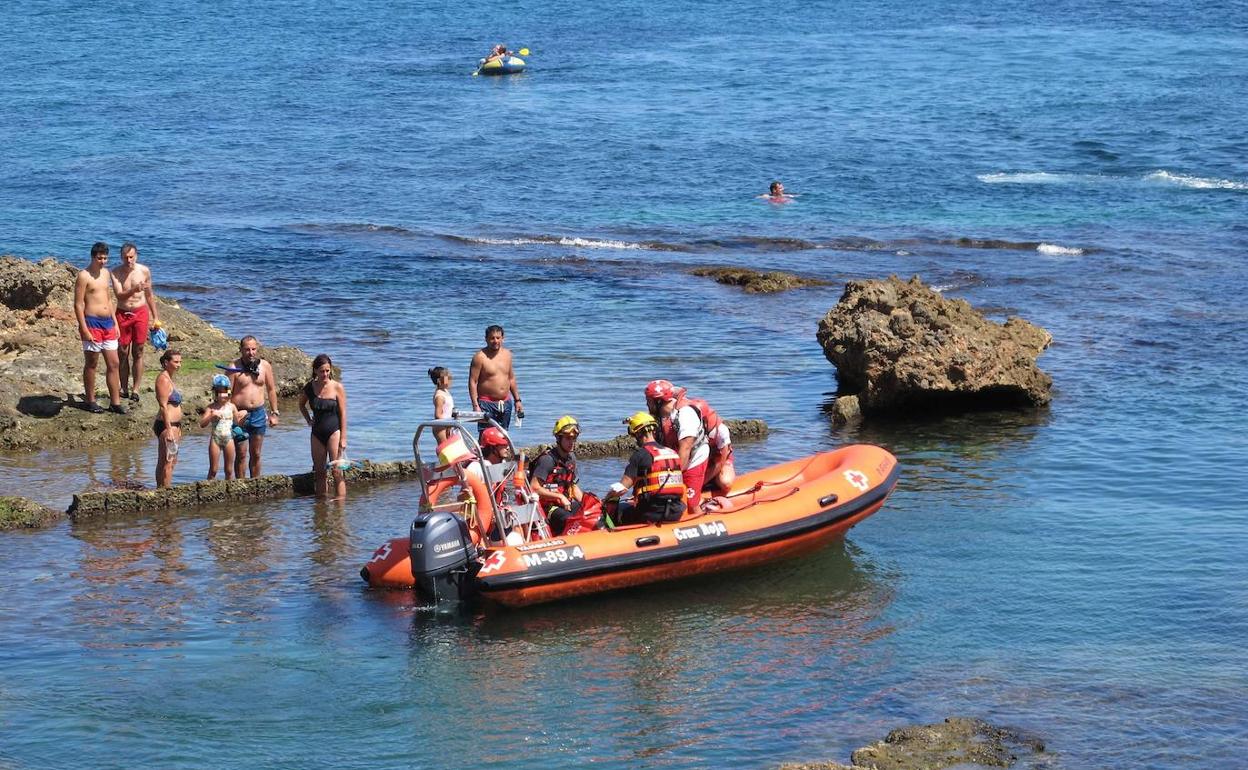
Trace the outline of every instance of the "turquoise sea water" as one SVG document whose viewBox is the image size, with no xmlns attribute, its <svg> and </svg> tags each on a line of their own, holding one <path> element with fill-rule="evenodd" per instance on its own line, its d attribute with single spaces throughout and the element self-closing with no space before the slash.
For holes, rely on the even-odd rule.
<svg viewBox="0 0 1248 770">
<path fill-rule="evenodd" d="M 0 7 L 0 251 L 85 262 L 91 242 L 136 240 L 162 291 L 231 332 L 333 355 L 352 399 L 352 455 L 403 458 L 415 422 L 430 411 L 429 365 L 452 366 L 461 403 L 468 361 L 487 323 L 506 325 L 529 415 L 518 438 L 535 442 L 559 413 L 576 412 L 592 439 L 614 435 L 648 379 L 664 375 L 709 398 L 723 414 L 767 419 L 772 437 L 738 449 L 749 468 L 858 440 L 888 446 L 906 469 L 896 495 L 842 544 L 802 560 L 717 579 L 520 612 L 430 618 L 405 595 L 367 592 L 355 572 L 379 542 L 406 530 L 414 494 L 409 484 L 356 490 L 342 509 L 302 499 L 0 536 L 0 765 L 16 767 L 676 767 L 768 767 L 783 759 L 838 759 L 896 726 L 967 713 L 1043 735 L 1060 767 L 1237 767 L 1248 739 L 1248 523 L 1245 516 L 1248 202 L 1248 13 L 1240 3 L 692 3 L 527 3 L 447 9 L 348 2 L 43 4 Z M 813 337 L 815 321 L 837 301 L 844 279 L 914 274 L 1000 319 L 1016 313 L 1052 331 L 1055 341 L 1040 363 L 1055 379 L 1053 407 L 1033 415 L 985 415 L 834 430 L 825 413 L 836 379 Z M 152 448 L 3 457 L 1 489 L 59 503 L 94 479 L 152 476 Z M 839 285 L 769 297 L 745 295 L 682 272 L 695 264 L 733 264 L 819 276 Z M 523 77 L 470 78 L 476 59 L 496 41 L 534 50 Z M 270 438 L 267 468 L 306 470 L 306 433 L 293 427 Z M 199 478 L 204 444 L 191 439 L 175 479 Z M 755 199 L 775 177 L 801 197 L 784 207 Z M 591 489 L 618 477 L 617 462 L 586 463 Z"/>
</svg>

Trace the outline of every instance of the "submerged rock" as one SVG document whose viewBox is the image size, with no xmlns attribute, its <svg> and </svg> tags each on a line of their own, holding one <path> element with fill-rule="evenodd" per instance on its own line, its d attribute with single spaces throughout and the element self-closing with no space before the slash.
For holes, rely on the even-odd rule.
<svg viewBox="0 0 1248 770">
<path fill-rule="evenodd" d="M 775 293 L 796 288 L 829 285 L 827 281 L 795 275 L 779 271 L 758 271 L 745 268 L 712 266 L 690 269 L 692 275 L 713 278 L 717 283 L 742 287 L 748 293 Z"/>
<path fill-rule="evenodd" d="M 1041 754 L 1046 750 L 1043 741 L 1010 728 L 997 727 L 977 719 L 950 716 L 942 723 L 906 727 L 891 731 L 885 739 L 854 751 L 851 755 L 851 765 L 842 765 L 834 762 L 792 763 L 781 765 L 781 770 L 933 770 L 971 765 L 1009 768 L 1022 756 Z"/>
<path fill-rule="evenodd" d="M 34 449 L 61 445 L 98 445 L 149 437 L 156 412 L 153 384 L 159 369 L 159 352 L 148 347 L 144 357 L 144 384 L 137 408 L 126 402 L 129 415 L 93 415 L 81 409 L 83 357 L 73 309 L 73 286 L 80 267 L 48 258 L 37 263 L 11 256 L 0 256 L 0 449 Z M 185 397 L 183 432 L 196 432 L 194 414 L 209 401 L 211 376 L 218 372 L 213 365 L 237 358 L 238 341 L 171 301 L 157 297 L 157 306 L 172 347 L 183 354 L 183 366 L 177 382 Z M 272 363 L 281 396 L 294 396 L 310 376 L 310 357 L 294 347 L 265 348 L 261 355 Z M 97 399 L 107 404 L 105 368 L 101 359 L 96 378 Z M 263 340 L 263 328 L 252 332 Z M 159 290 L 161 275 L 154 276 Z"/>
<path fill-rule="evenodd" d="M 1036 360 L 1053 339 L 1047 331 L 1015 316 L 1000 324 L 990 321 L 963 300 L 948 299 L 916 277 L 907 282 L 891 276 L 886 280 L 849 281 L 838 304 L 818 324 L 817 337 L 829 361 L 836 365 L 841 395 L 856 394 L 863 414 L 937 409 L 958 410 L 1043 406 L 1049 402 L 1052 379 L 1037 367 Z"/>
<path fill-rule="evenodd" d="M 60 518 L 61 514 L 47 507 L 21 497 L 0 497 L 0 531 L 14 529 L 43 527 L 55 522 Z"/>
</svg>

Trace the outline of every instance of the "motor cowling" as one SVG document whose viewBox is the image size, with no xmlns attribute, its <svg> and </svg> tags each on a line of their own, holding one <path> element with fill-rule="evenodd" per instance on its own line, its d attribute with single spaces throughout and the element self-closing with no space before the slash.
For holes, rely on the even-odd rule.
<svg viewBox="0 0 1248 770">
<path fill-rule="evenodd" d="M 417 591 L 430 602 L 467 600 L 474 592 L 474 579 L 479 567 L 477 548 L 471 539 L 467 525 L 461 517 L 445 510 L 418 513 L 410 527 L 410 560 Z"/>
</svg>

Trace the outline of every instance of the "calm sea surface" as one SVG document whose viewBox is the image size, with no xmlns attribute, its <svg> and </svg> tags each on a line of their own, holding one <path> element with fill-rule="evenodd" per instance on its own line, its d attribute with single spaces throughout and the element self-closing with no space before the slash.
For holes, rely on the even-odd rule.
<svg viewBox="0 0 1248 770">
<path fill-rule="evenodd" d="M 135 239 L 162 292 L 231 332 L 334 356 L 350 395 L 353 456 L 405 458 L 414 424 L 431 411 L 428 366 L 450 365 L 463 403 L 468 361 L 488 323 L 506 326 L 529 416 L 517 438 L 534 443 L 560 413 L 576 413 L 591 439 L 612 436 L 654 376 L 684 383 L 727 415 L 767 419 L 771 438 L 739 447 L 740 465 L 752 468 L 854 441 L 879 443 L 899 455 L 905 474 L 889 504 L 840 543 L 812 557 L 732 576 L 517 612 L 441 618 L 416 610 L 410 595 L 365 591 L 356 570 L 382 540 L 405 531 L 415 503 L 411 484 L 355 489 L 343 507 L 305 499 L 78 525 L 0 536 L 0 767 L 29 768 L 768 767 L 782 760 L 834 759 L 902 724 L 969 714 L 1041 734 L 1063 768 L 1241 767 L 1248 738 L 1248 417 L 1248 11 L 1242 3 L 700 2 L 524 2 L 450 7 L 345 0 L 341 2 L 7 3 L 0 17 L 0 252 L 85 262 L 91 242 Z M 1039 412 L 833 430 L 825 409 L 837 382 L 813 335 L 847 279 L 916 275 L 1000 319 L 1016 313 L 1052 331 L 1055 341 L 1040 363 L 1056 380 L 1052 408 Z M 89 482 L 152 477 L 153 446 L 0 457 L 0 489 L 62 506 Z M 825 278 L 832 287 L 751 297 L 684 272 L 702 263 L 774 268 Z M 533 49 L 524 76 L 473 79 L 475 60 L 497 41 Z M 306 430 L 271 433 L 266 468 L 290 473 L 308 468 Z M 187 440 L 175 480 L 198 479 L 207 465 L 203 437 Z M 754 198 L 774 178 L 801 197 L 781 207 Z M 617 460 L 585 464 L 590 489 L 619 477 Z"/>
</svg>

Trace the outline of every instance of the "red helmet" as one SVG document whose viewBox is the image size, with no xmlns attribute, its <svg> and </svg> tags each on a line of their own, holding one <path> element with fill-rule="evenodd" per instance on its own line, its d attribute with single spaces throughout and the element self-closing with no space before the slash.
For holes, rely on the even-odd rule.
<svg viewBox="0 0 1248 770">
<path fill-rule="evenodd" d="M 507 447 L 509 443 L 505 433 L 500 429 L 496 427 L 490 427 L 485 429 L 481 435 L 479 443 L 482 447 L 492 446 L 501 447 Z"/>
<path fill-rule="evenodd" d="M 676 398 L 675 387 L 671 381 L 659 379 L 649 382 L 645 389 L 645 397 L 650 400 L 663 401 L 671 400 Z"/>
</svg>

